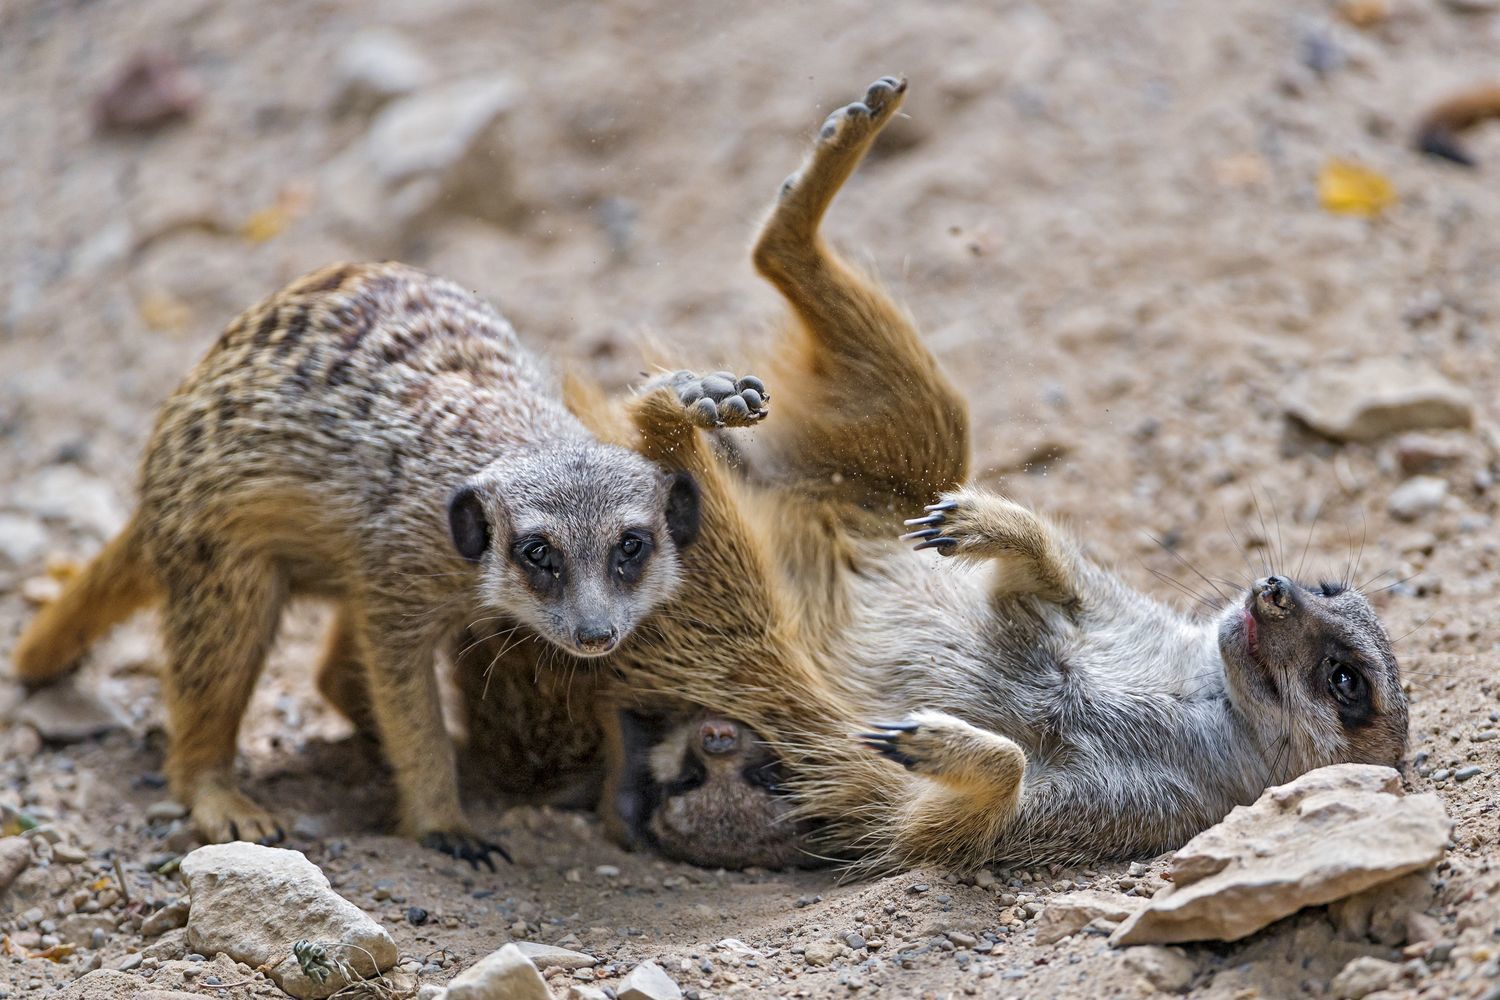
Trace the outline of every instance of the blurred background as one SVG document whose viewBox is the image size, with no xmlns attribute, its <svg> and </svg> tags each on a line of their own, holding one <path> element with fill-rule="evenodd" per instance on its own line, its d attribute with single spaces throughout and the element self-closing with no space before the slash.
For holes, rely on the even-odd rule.
<svg viewBox="0 0 1500 1000">
<path fill-rule="evenodd" d="M 899 294 L 972 402 L 980 479 L 1063 518 L 1137 585 L 1186 607 L 1193 601 L 1155 573 L 1201 588 L 1177 557 L 1234 581 L 1306 557 L 1306 575 L 1373 577 L 1412 682 L 1414 750 L 1430 752 L 1425 774 L 1481 752 L 1446 736 L 1481 725 L 1495 707 L 1497 400 L 1500 396 L 1500 123 L 1464 136 L 1475 169 L 1419 153 L 1413 131 L 1437 101 L 1500 78 L 1500 5 L 1490 0 L 1307 0 L 771 3 L 260 0 L 10 0 L 0 6 L 0 649 L 6 649 L 68 559 L 91 555 L 128 513 L 137 462 L 157 406 L 233 315 L 305 271 L 338 259 L 400 258 L 453 278 L 494 302 L 537 351 L 619 387 L 637 377 L 643 336 L 677 349 L 685 364 L 743 369 L 765 346 L 780 303 L 752 273 L 745 250 L 761 213 L 825 115 L 884 73 L 910 78 L 906 110 L 838 200 L 827 231 Z M 246 743 L 260 767 L 328 723 L 302 668 L 316 638 L 315 617 L 294 628 L 253 711 Z M 138 733 L 157 725 L 150 632 L 120 637 L 94 668 Z M 1452 789 L 1461 832 L 1493 828 L 1494 752 L 1483 779 Z M 40 752 L 32 737 L 8 734 L 12 761 Z M 122 787 L 142 768 L 126 754 Z"/>
</svg>

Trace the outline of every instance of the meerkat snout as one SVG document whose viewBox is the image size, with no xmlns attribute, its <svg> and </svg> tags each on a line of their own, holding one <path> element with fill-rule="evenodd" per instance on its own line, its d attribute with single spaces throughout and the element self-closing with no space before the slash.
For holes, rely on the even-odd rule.
<svg viewBox="0 0 1500 1000">
<path fill-rule="evenodd" d="M 448 500 L 448 529 L 456 555 L 481 569 L 477 605 L 506 612 L 567 652 L 583 658 L 606 655 L 617 648 L 645 616 L 675 590 L 679 576 L 678 552 L 696 538 L 698 523 L 698 488 L 688 473 L 663 473 L 641 456 L 622 448 L 586 441 L 567 451 L 504 457 L 459 486 Z"/>
<path fill-rule="evenodd" d="M 1265 616 L 1274 619 L 1282 619 L 1294 609 L 1294 595 L 1293 586 L 1290 581 L 1275 575 L 1256 581 L 1253 590 L 1258 609 Z"/>
</svg>

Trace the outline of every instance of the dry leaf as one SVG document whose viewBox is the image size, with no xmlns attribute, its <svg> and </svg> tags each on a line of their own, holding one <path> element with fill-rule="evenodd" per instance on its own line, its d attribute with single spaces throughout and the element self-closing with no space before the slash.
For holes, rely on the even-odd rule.
<svg viewBox="0 0 1500 1000">
<path fill-rule="evenodd" d="M 1332 159 L 1323 166 L 1318 179 L 1318 190 L 1321 203 L 1325 210 L 1333 213 L 1372 217 L 1379 215 L 1396 201 L 1396 194 L 1392 183 L 1385 175 L 1351 162 Z"/>
<path fill-rule="evenodd" d="M 165 292 L 152 292 L 143 297 L 137 304 L 138 314 L 148 329 L 155 331 L 180 332 L 186 329 L 192 322 L 191 311 L 185 303 Z"/>
</svg>

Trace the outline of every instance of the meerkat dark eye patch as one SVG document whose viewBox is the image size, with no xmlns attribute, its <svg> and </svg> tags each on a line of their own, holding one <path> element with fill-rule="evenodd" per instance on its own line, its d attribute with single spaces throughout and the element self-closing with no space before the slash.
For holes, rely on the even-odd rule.
<svg viewBox="0 0 1500 1000">
<path fill-rule="evenodd" d="M 450 532 L 455 548 L 460 556 L 470 562 L 478 563 L 489 546 L 491 538 L 490 527 L 477 490 L 471 486 L 466 485 L 459 488 L 450 499 L 448 506 Z"/>
<path fill-rule="evenodd" d="M 699 487 L 694 478 L 687 472 L 680 471 L 670 474 L 665 514 L 668 532 L 677 548 L 690 546 L 699 534 L 701 520 L 701 499 Z"/>
<path fill-rule="evenodd" d="M 1341 583 L 1324 580 L 1319 582 L 1319 590 L 1322 596 L 1330 598 L 1338 595 L 1344 592 L 1347 588 Z"/>
</svg>

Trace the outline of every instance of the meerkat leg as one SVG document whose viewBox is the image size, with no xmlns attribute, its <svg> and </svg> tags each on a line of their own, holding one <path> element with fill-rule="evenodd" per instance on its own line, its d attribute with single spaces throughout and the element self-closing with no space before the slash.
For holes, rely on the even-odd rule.
<svg viewBox="0 0 1500 1000">
<path fill-rule="evenodd" d="M 959 485 L 968 475 L 969 430 L 966 404 L 940 370 L 907 316 L 880 285 L 854 271 L 825 244 L 818 227 L 831 201 L 899 108 L 907 87 L 904 80 L 886 77 L 871 85 L 863 101 L 840 108 L 827 118 L 801 168 L 785 182 L 753 248 L 753 264 L 789 302 L 796 322 L 779 348 L 772 380 L 781 394 L 783 411 L 750 443 L 752 468 L 758 473 L 887 514 Z"/>
<path fill-rule="evenodd" d="M 336 610 L 323 657 L 316 674 L 316 683 L 321 694 L 352 723 L 359 734 L 371 738 L 379 738 L 370 700 L 366 666 L 361 656 L 357 628 L 351 610 L 341 605 Z"/>
<path fill-rule="evenodd" d="M 380 613 L 362 612 L 354 619 L 354 656 L 365 664 L 372 713 L 383 750 L 392 767 L 400 799 L 400 832 L 417 839 L 424 845 L 476 865 L 481 862 L 493 869 L 492 852 L 511 860 L 503 848 L 474 836 L 462 811 L 459 798 L 455 749 L 443 721 L 435 662 L 438 644 L 446 633 L 431 623 L 420 623 L 420 615 L 394 601 Z"/>
<path fill-rule="evenodd" d="M 896 723 L 877 724 L 876 731 L 861 735 L 866 745 L 912 772 L 930 780 L 914 786 L 890 833 L 892 855 L 912 854 L 928 861 L 938 859 L 957 866 L 981 865 L 995 850 L 1004 827 L 1016 813 L 1022 794 L 1026 760 L 1023 750 L 1013 741 L 941 712 L 922 711 Z"/>
<path fill-rule="evenodd" d="M 190 807 L 193 820 L 204 837 L 214 842 L 242 840 L 270 843 L 283 839 L 283 831 L 273 816 L 239 791 L 233 774 L 238 728 L 257 678 L 272 645 L 287 594 L 285 579 L 267 561 L 253 557 L 228 557 L 219 552 L 215 572 L 196 573 L 185 569 L 172 575 L 163 621 L 168 666 L 164 681 L 170 736 L 166 767 L 174 796 Z"/>
<path fill-rule="evenodd" d="M 1061 604 L 1076 604 L 1078 591 L 1072 570 L 1073 560 L 1054 530 L 1037 514 L 1002 496 L 972 487 L 944 493 L 937 503 L 927 506 L 923 516 L 907 520 L 904 525 L 914 528 L 901 538 L 916 542 L 915 549 L 937 549 L 942 555 L 973 560 L 993 560 L 998 567 L 993 591 L 998 595 L 1033 594 Z"/>
</svg>

